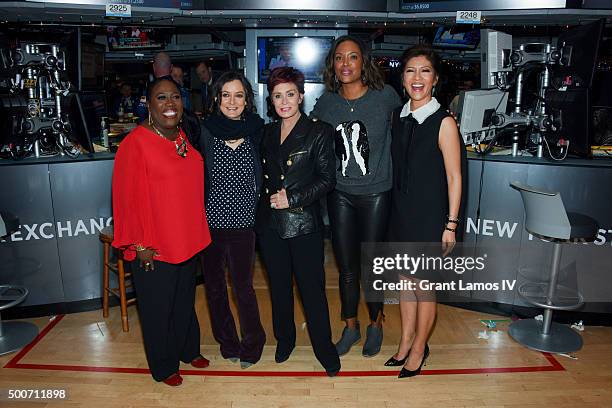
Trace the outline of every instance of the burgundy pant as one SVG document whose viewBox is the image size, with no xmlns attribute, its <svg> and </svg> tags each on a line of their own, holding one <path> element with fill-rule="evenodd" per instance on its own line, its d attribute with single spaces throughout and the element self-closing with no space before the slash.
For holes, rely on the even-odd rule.
<svg viewBox="0 0 612 408">
<path fill-rule="evenodd" d="M 221 353 L 224 358 L 238 358 L 242 361 L 256 363 L 260 358 L 266 338 L 260 319 L 257 301 L 253 285 L 253 273 L 255 250 L 255 235 L 253 229 L 211 229 L 212 243 L 203 251 L 203 271 L 204 283 L 209 309 L 213 335 L 220 346 Z M 234 319 L 229 306 L 225 269 L 227 265 L 232 281 L 232 288 L 237 302 L 241 333 L 241 340 L 239 339 Z"/>
</svg>

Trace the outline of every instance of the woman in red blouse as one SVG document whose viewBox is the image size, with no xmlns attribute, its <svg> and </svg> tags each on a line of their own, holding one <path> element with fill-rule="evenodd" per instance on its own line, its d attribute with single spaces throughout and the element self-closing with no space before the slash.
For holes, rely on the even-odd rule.
<svg viewBox="0 0 612 408">
<path fill-rule="evenodd" d="M 180 126 L 183 113 L 183 105 L 180 92 L 174 81 L 162 77 L 149 86 L 147 95 L 149 118 L 129 134 L 121 144 L 115 158 L 113 184 L 114 247 L 122 249 L 126 260 L 139 260 L 134 264 L 133 278 L 138 300 L 138 308 L 147 360 L 153 378 L 172 386 L 181 385 L 182 379 L 178 373 L 180 360 L 198 368 L 205 368 L 210 363 L 200 353 L 200 330 L 194 306 L 196 255 L 211 242 L 204 207 L 204 173 L 202 156 L 191 145 Z"/>
</svg>

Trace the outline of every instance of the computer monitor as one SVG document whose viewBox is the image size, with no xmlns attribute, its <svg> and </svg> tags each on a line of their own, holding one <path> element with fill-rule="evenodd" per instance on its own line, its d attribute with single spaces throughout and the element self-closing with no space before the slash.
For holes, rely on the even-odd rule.
<svg viewBox="0 0 612 408">
<path fill-rule="evenodd" d="M 93 153 L 94 151 L 88 123 L 86 119 L 80 96 L 76 93 L 71 93 L 62 99 L 62 105 L 63 111 L 69 115 L 69 121 L 71 130 L 68 135 L 70 139 L 73 143 L 77 143 L 88 152 Z"/>
<path fill-rule="evenodd" d="M 460 131 L 465 141 L 467 141 L 468 135 L 477 132 L 487 131 L 496 127 L 491 123 L 491 119 L 495 113 L 505 113 L 508 100 L 508 93 L 497 89 L 479 90 L 461 91 L 459 99 L 457 120 L 460 126 Z"/>
<path fill-rule="evenodd" d="M 266 83 L 272 70 L 278 67 L 290 66 L 300 70 L 305 75 L 305 82 L 322 83 L 325 66 L 325 58 L 334 41 L 334 37 L 257 37 L 258 71 L 258 83 Z"/>
<path fill-rule="evenodd" d="M 109 117 L 108 113 L 106 99 L 106 94 L 103 92 L 88 92 L 84 91 L 79 94 L 87 126 L 92 140 L 98 140 L 99 134 L 101 129 L 100 126 L 102 117 Z"/>
<path fill-rule="evenodd" d="M 563 139 L 569 141 L 569 153 L 584 158 L 592 158 L 591 143 L 592 137 L 591 130 L 592 130 L 590 118 L 591 113 L 590 92 L 589 88 L 569 88 L 564 91 L 552 89 L 548 89 L 545 94 L 546 104 L 546 113 L 553 116 L 557 131 L 551 131 L 546 133 L 547 141 Z"/>
<path fill-rule="evenodd" d="M 560 87 L 560 85 L 566 85 L 576 87 L 591 87 L 592 85 L 600 44 L 605 23 L 605 19 L 601 19 L 595 22 L 570 29 L 562 32 L 557 41 L 557 48 L 561 53 L 561 57 L 560 64 L 556 65 L 554 72 L 554 78 L 556 87 Z"/>
<path fill-rule="evenodd" d="M 450 28 L 439 27 L 433 39 L 432 46 L 438 48 L 467 49 L 472 50 L 476 48 L 480 41 L 480 30 L 469 27 L 467 28 L 459 26 L 455 26 Z"/>
</svg>

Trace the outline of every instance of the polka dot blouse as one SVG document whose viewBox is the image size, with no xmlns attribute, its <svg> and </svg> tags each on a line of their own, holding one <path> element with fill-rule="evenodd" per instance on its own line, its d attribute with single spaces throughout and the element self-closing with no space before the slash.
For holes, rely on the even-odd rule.
<svg viewBox="0 0 612 408">
<path fill-rule="evenodd" d="M 254 223 L 257 199 L 256 195 L 255 166 L 252 150 L 250 143 L 243 142 L 234 150 L 225 144 L 225 142 L 217 138 L 213 138 L 213 154 L 214 166 L 209 176 L 210 189 L 209 198 L 206 204 L 206 213 L 210 228 L 236 229 L 241 228 L 252 228 Z"/>
</svg>

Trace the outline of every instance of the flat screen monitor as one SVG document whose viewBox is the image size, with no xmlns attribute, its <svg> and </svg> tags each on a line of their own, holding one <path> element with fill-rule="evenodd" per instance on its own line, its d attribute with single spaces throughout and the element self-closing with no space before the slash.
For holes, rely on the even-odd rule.
<svg viewBox="0 0 612 408">
<path fill-rule="evenodd" d="M 584 158 L 592 158 L 591 143 L 592 137 L 591 132 L 592 128 L 590 119 L 591 115 L 590 92 L 589 88 L 569 88 L 564 91 L 552 89 L 548 89 L 545 94 L 546 106 L 546 114 L 552 114 L 555 120 L 558 131 L 547 133 L 547 138 L 552 137 L 556 139 L 563 139 L 569 141 L 569 153 Z"/>
<path fill-rule="evenodd" d="M 87 121 L 81 100 L 80 95 L 76 93 L 71 93 L 62 99 L 62 107 L 64 112 L 68 113 L 71 130 L 69 137 L 73 143 L 76 143 L 89 152 L 93 154 L 94 150 L 90 133 L 90 128 Z"/>
<path fill-rule="evenodd" d="M 454 26 L 456 27 L 449 28 L 439 27 L 435 35 L 431 46 L 438 48 L 469 49 L 475 49 L 478 45 L 480 41 L 480 30 L 478 29 L 465 28 L 460 26 Z"/>
<path fill-rule="evenodd" d="M 152 50 L 164 48 L 171 38 L 172 33 L 172 29 L 129 26 L 107 26 L 107 42 L 109 51 L 142 50 Z"/>
<path fill-rule="evenodd" d="M 558 38 L 557 44 L 557 48 L 561 53 L 561 62 L 555 67 L 554 76 L 556 81 L 560 81 L 566 85 L 578 87 L 591 87 L 599 52 L 599 48 L 605 23 L 604 18 L 589 24 L 578 26 L 562 32 Z"/>
<path fill-rule="evenodd" d="M 107 117 L 108 113 L 106 103 L 106 94 L 103 92 L 80 92 L 80 98 L 86 123 L 90 136 L 93 140 L 97 140 L 99 137 L 101 121 L 102 117 Z"/>
<path fill-rule="evenodd" d="M 497 89 L 481 90 L 462 91 L 459 98 L 457 122 L 460 124 L 460 131 L 466 141 L 468 134 L 490 130 L 496 128 L 491 124 L 491 119 L 495 113 L 505 113 L 508 99 L 508 93 Z"/>
<path fill-rule="evenodd" d="M 286 66 L 290 66 L 300 70 L 304 74 L 306 82 L 319 83 L 323 83 L 323 75 L 325 67 L 325 58 L 334 41 L 334 37 L 258 37 L 257 41 L 258 47 L 258 83 L 264 83 L 268 80 L 270 73 L 274 68 Z"/>
</svg>

